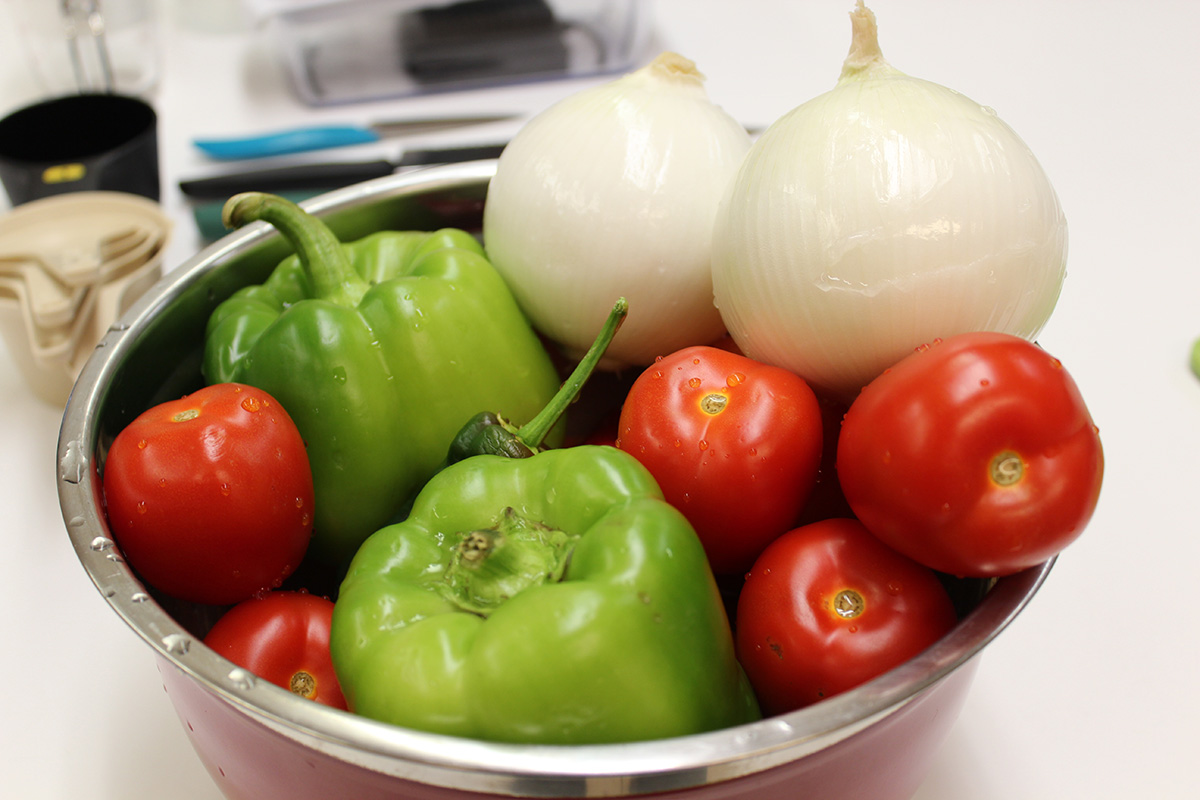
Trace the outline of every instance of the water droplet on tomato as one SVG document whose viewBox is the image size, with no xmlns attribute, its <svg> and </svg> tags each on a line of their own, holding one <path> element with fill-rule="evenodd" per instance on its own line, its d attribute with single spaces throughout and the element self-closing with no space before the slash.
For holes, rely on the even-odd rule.
<svg viewBox="0 0 1200 800">
<path fill-rule="evenodd" d="M 655 370 L 652 374 L 652 378 L 655 379 L 660 379 L 662 378 L 662 374 L 661 370 Z"/>
<path fill-rule="evenodd" d="M 698 388 L 702 385 L 702 380 L 698 377 L 692 377 L 687 381 L 687 385 L 691 388 Z"/>
<path fill-rule="evenodd" d="M 136 505 L 136 509 L 137 513 L 142 514 L 147 513 L 147 505 L 145 501 L 139 501 Z"/>
<path fill-rule="evenodd" d="M 886 590 L 890 596 L 899 596 L 902 592 L 902 584 L 896 581 L 891 581 L 886 586 Z"/>
<path fill-rule="evenodd" d="M 979 381 L 979 385 L 982 387 L 988 387 L 990 384 L 990 380 L 989 380 L 985 378 Z"/>
<path fill-rule="evenodd" d="M 709 446 L 706 440 L 701 439 L 703 440 L 699 440 L 698 445 L 700 451 L 706 451 Z"/>
<path fill-rule="evenodd" d="M 231 493 L 231 486 L 227 483 L 222 483 L 220 486 L 220 492 L 222 496 L 229 496 Z"/>
<path fill-rule="evenodd" d="M 733 387 L 741 385 L 745 380 L 745 376 L 740 373 L 732 373 L 727 377 L 726 382 L 729 387 Z"/>
<path fill-rule="evenodd" d="M 680 448 L 682 446 L 682 442 L 679 438 L 674 440 L 674 445 L 676 448 Z"/>
<path fill-rule="evenodd" d="M 141 438 L 137 443 L 137 449 L 141 450 L 146 448 L 148 444 L 147 440 Z"/>
<path fill-rule="evenodd" d="M 242 408 L 251 413 L 256 412 L 260 409 L 260 402 L 258 398 L 249 395 L 248 397 L 243 399 L 240 404 Z"/>
<path fill-rule="evenodd" d="M 304 499 L 301 497 L 295 497 L 295 504 L 297 509 L 303 508 L 304 504 Z"/>
</svg>

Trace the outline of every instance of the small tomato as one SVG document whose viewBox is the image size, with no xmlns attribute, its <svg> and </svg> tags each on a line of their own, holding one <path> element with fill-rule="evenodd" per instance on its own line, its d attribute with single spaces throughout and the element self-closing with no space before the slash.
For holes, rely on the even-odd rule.
<svg viewBox="0 0 1200 800">
<path fill-rule="evenodd" d="M 1012 573 L 1046 561 L 1079 536 L 1097 506 L 1103 474 L 1103 455 L 1099 435 L 1078 388 L 1061 363 L 1037 345 L 1019 337 L 996 333 L 971 333 L 951 337 L 917 349 L 867 385 L 846 413 L 838 443 L 837 470 L 842 489 L 856 517 L 884 542 L 927 566 L 956 576 L 989 577 Z"/>
<path fill-rule="evenodd" d="M 208 604 L 232 604 L 279 585 L 301 563 L 311 538 L 314 500 L 312 478 L 304 442 L 286 410 L 265 391 L 239 384 L 217 384 L 146 410 L 118 434 L 110 447 L 104 467 L 103 488 L 110 529 L 128 562 L 150 586 L 179 599 Z"/>
<path fill-rule="evenodd" d="M 885 546 L 854 519 L 828 519 L 791 530 L 771 543 L 755 562 L 740 593 L 736 614 L 736 638 L 738 657 L 766 714 L 777 714 L 801 708 L 853 688 L 885 672 L 925 650 L 952 628 L 957 619 L 950 597 L 934 572 Z"/>
<path fill-rule="evenodd" d="M 822 452 L 822 419 L 817 398 L 806 382 L 795 374 L 720 348 L 697 345 L 657 360 L 635 380 L 621 409 L 617 446 L 640 461 L 658 482 L 666 499 L 686 516 L 702 540 L 714 573 L 741 574 L 770 541 L 793 526 L 815 483 Z"/>
<path fill-rule="evenodd" d="M 334 605 L 330 600 L 304 592 L 279 591 L 246 600 L 233 607 L 220 618 L 205 638 L 205 644 L 222 656 L 260 677 L 294 693 L 322 704 L 345 710 L 347 706 L 333 668 L 329 647 L 331 622 Z"/>
</svg>

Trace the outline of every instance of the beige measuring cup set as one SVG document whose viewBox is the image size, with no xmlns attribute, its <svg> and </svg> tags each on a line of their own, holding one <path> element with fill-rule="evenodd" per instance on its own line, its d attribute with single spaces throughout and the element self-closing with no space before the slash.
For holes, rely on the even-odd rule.
<svg viewBox="0 0 1200 800">
<path fill-rule="evenodd" d="M 0 330 L 21 373 L 40 398 L 54 405 L 64 405 L 82 365 L 110 326 L 161 276 L 163 251 L 170 239 L 171 223 L 154 201 L 122 192 L 94 191 L 60 195 L 24 203 L 0 217 Z"/>
</svg>

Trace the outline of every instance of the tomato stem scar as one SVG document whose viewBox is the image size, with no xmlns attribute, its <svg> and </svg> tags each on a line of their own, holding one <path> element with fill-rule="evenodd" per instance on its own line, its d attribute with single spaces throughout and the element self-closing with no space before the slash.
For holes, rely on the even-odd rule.
<svg viewBox="0 0 1200 800">
<path fill-rule="evenodd" d="M 989 467 L 989 474 L 992 481 L 999 486 L 1010 486 L 1020 481 L 1023 476 L 1024 468 L 1024 463 L 1017 453 L 1010 451 L 1004 451 L 994 456 Z"/>
<path fill-rule="evenodd" d="M 726 406 L 728 402 L 728 397 L 720 393 L 711 393 L 704 396 L 700 402 L 700 407 L 703 412 L 710 415 L 715 415 L 721 412 Z"/>
<path fill-rule="evenodd" d="M 308 672 L 303 670 L 299 670 L 292 675 L 289 684 L 289 690 L 293 693 L 311 699 L 316 695 L 316 679 Z"/>
<path fill-rule="evenodd" d="M 852 619 L 861 615 L 865 609 L 865 600 L 860 593 L 852 589 L 842 589 L 835 597 L 833 601 L 833 609 L 838 616 L 843 619 Z"/>
</svg>

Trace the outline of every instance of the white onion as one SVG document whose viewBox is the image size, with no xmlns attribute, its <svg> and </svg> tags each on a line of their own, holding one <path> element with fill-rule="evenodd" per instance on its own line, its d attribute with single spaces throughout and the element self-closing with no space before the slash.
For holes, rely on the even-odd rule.
<svg viewBox="0 0 1200 800">
<path fill-rule="evenodd" d="M 1026 144 L 990 109 L 940 85 L 907 76 L 886 63 L 879 49 L 874 16 L 860 1 L 852 16 L 853 43 L 836 87 L 792 110 L 773 124 L 753 146 L 723 202 L 714 233 L 713 258 L 715 300 L 732 337 L 746 355 L 795 371 L 817 388 L 847 398 L 914 347 L 937 338 L 974 330 L 1001 331 L 1032 338 L 1040 331 L 1055 306 L 1065 274 L 1067 239 L 1065 218 L 1048 178 Z"/>
<path fill-rule="evenodd" d="M 712 302 L 710 247 L 713 222 L 723 192 L 752 142 L 745 128 L 709 99 L 693 62 L 666 52 L 645 68 L 569 96 L 527 122 L 502 153 L 488 192 L 482 224 L 487 254 L 538 331 L 576 355 L 589 346 L 619 296 L 627 298 L 629 316 L 607 351 L 606 366 L 643 365 L 684 346 L 712 341 L 724 335 L 724 325 Z"/>
</svg>

